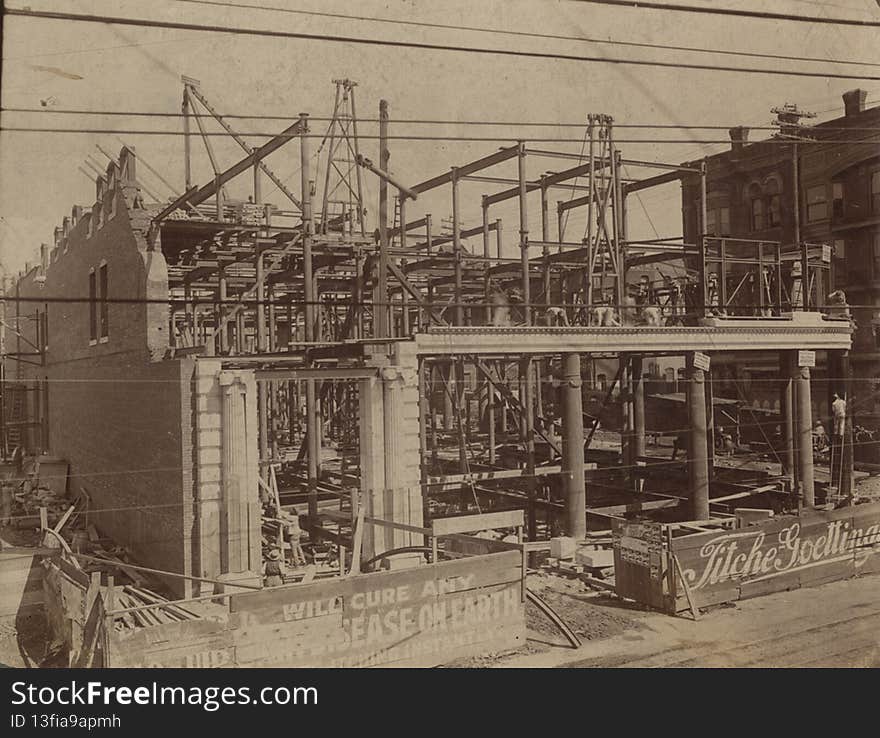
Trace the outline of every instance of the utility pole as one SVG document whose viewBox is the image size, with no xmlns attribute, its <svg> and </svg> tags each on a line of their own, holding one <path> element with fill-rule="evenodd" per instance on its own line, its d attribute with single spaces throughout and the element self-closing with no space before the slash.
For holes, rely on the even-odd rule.
<svg viewBox="0 0 880 738">
<path fill-rule="evenodd" d="M 808 267 L 808 251 L 801 241 L 800 214 L 800 182 L 798 141 L 805 137 L 804 128 L 800 123 L 800 118 L 812 118 L 817 117 L 815 113 L 799 110 L 795 104 L 786 102 L 783 106 L 772 108 L 771 112 L 776 113 L 777 119 L 772 123 L 779 128 L 779 132 L 773 136 L 778 139 L 792 140 L 792 189 L 793 243 L 796 249 L 800 249 L 802 310 L 806 310 L 809 306 L 809 287 L 810 283 Z"/>
</svg>

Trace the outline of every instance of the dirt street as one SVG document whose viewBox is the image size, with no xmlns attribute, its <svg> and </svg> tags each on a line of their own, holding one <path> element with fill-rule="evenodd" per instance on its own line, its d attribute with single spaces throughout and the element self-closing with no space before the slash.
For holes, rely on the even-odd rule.
<svg viewBox="0 0 880 738">
<path fill-rule="evenodd" d="M 513 657 L 496 664 L 501 667 L 871 667 L 880 666 L 880 576 L 867 576 L 748 600 L 707 612 L 696 622 L 684 617 L 674 618 L 663 614 L 627 611 L 626 615 L 639 625 L 606 639 L 588 641 L 577 651 L 556 646 L 548 651 Z M 624 605 L 607 598 L 602 607 L 620 608 Z"/>
</svg>

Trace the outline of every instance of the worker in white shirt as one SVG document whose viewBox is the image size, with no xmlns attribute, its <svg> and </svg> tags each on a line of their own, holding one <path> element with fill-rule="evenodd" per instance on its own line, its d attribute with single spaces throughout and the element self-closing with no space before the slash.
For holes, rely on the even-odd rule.
<svg viewBox="0 0 880 738">
<path fill-rule="evenodd" d="M 832 405 L 833 427 L 833 435 L 840 437 L 844 435 L 846 415 L 846 402 L 838 393 L 834 393 Z"/>
</svg>

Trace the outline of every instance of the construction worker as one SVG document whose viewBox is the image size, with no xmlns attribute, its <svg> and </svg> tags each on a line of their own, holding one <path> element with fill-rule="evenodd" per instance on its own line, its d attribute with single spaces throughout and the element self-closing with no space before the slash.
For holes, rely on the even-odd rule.
<svg viewBox="0 0 880 738">
<path fill-rule="evenodd" d="M 791 274 L 792 281 L 791 296 L 791 304 L 792 310 L 798 310 L 803 308 L 802 268 L 801 261 L 796 261 L 792 263 Z"/>
<path fill-rule="evenodd" d="M 828 445 L 828 436 L 823 424 L 821 421 L 817 421 L 814 427 L 813 434 L 813 438 L 814 452 L 821 453 L 827 449 Z"/>
<path fill-rule="evenodd" d="M 299 518 L 297 514 L 284 511 L 281 515 L 282 526 L 285 548 L 289 550 L 289 565 L 294 568 L 305 564 L 305 557 L 300 543 L 302 532 L 299 523 Z"/>
<path fill-rule="evenodd" d="M 280 549 L 276 547 L 272 547 L 269 552 L 263 566 L 264 585 L 268 587 L 278 586 L 283 584 L 282 571 L 283 571 L 282 556 Z"/>
<path fill-rule="evenodd" d="M 721 314 L 720 307 L 720 294 L 717 273 L 713 272 L 708 275 L 707 300 L 707 304 L 709 309 L 708 313 L 713 316 L 717 316 Z"/>
<path fill-rule="evenodd" d="M 654 296 L 651 287 L 649 275 L 642 275 L 639 280 L 636 291 L 635 300 L 637 306 L 641 307 L 654 304 Z"/>
<path fill-rule="evenodd" d="M 833 436 L 843 437 L 845 428 L 846 410 L 846 402 L 838 393 L 834 393 L 832 405 L 833 425 Z"/>
<path fill-rule="evenodd" d="M 683 450 L 686 456 L 688 449 L 688 438 L 689 434 L 687 429 L 679 430 L 674 441 L 673 450 L 671 460 L 675 460 L 678 454 L 679 450 Z"/>
<path fill-rule="evenodd" d="M 735 452 L 736 448 L 732 434 L 723 427 L 718 426 L 716 437 L 716 445 L 719 451 L 729 456 Z"/>
</svg>

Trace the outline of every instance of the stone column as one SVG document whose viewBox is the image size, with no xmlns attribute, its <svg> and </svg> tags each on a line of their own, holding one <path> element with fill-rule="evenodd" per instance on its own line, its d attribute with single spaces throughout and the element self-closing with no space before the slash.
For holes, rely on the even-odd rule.
<svg viewBox="0 0 880 738">
<path fill-rule="evenodd" d="M 419 395 L 415 368 L 394 366 L 382 369 L 384 407 L 385 473 L 385 510 L 395 522 L 421 527 L 423 523 L 422 501 L 418 460 L 419 435 L 418 414 Z M 422 544 L 421 537 L 401 530 L 385 528 L 386 549 Z"/>
<path fill-rule="evenodd" d="M 232 574 L 247 571 L 250 567 L 247 492 L 247 439 L 245 409 L 246 388 L 237 372 L 222 371 L 219 378 L 222 395 L 222 444 L 221 467 L 222 480 L 221 525 L 221 566 L 223 574 Z"/>
<path fill-rule="evenodd" d="M 419 394 L 416 356 L 396 347 L 394 365 L 381 367 L 377 378 L 361 380 L 359 387 L 360 421 L 361 495 L 367 517 L 418 527 L 424 526 L 419 457 Z M 364 528 L 362 556 L 369 558 L 396 548 L 422 544 L 423 536 L 402 530 L 367 523 Z M 396 556 L 388 562 L 392 566 L 406 566 L 416 564 L 421 560 L 420 556 Z"/>
<path fill-rule="evenodd" d="M 223 571 L 220 558 L 220 543 L 222 500 L 222 411 L 221 390 L 218 383 L 221 362 L 201 359 L 196 362 L 195 395 L 195 436 L 194 451 L 196 492 L 195 531 L 195 543 L 193 547 L 194 573 L 199 577 L 216 578 Z M 206 583 L 193 584 L 193 594 L 201 595 L 213 593 L 213 586 Z"/>
<path fill-rule="evenodd" d="M 360 503 L 365 505 L 365 516 L 381 519 L 385 518 L 384 499 L 385 480 L 384 439 L 385 425 L 383 416 L 384 402 L 381 379 L 376 378 L 361 380 L 358 385 L 359 419 L 359 434 L 361 497 Z M 373 525 L 368 524 L 364 526 L 362 544 L 362 557 L 368 559 L 381 552 L 384 540 L 382 530 Z"/>
<path fill-rule="evenodd" d="M 801 486 L 801 496 L 802 504 L 806 507 L 811 507 L 815 505 L 812 432 L 812 418 L 810 372 L 809 367 L 797 367 L 794 373 L 794 377 L 797 399 L 797 427 L 799 474 Z"/>
</svg>

